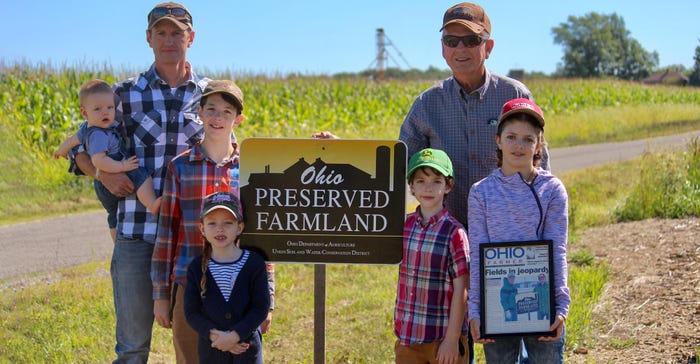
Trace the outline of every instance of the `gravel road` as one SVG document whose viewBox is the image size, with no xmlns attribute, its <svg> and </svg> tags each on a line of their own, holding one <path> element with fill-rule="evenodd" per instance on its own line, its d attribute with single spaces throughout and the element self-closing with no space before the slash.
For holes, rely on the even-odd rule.
<svg viewBox="0 0 700 364">
<path fill-rule="evenodd" d="M 106 211 L 98 211 L 78 214 L 0 227 L 0 281 L 31 273 L 46 272 L 94 261 L 102 261 L 111 257 L 112 245 L 106 225 Z M 661 149 L 676 149 L 684 146 L 694 137 L 700 137 L 700 131 L 678 135 L 626 142 L 601 144 L 551 149 L 550 153 L 552 157 L 551 164 L 555 174 L 602 164 L 630 159 L 641 155 L 648 150 L 655 151 Z M 33 259 L 20 259 L 29 256 Z"/>
</svg>

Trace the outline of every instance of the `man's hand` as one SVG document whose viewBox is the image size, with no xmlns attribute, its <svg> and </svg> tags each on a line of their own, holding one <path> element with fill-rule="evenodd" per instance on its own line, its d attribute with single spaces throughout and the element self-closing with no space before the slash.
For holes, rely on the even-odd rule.
<svg viewBox="0 0 700 364">
<path fill-rule="evenodd" d="M 160 299 L 154 301 L 154 314 L 156 322 L 162 327 L 167 328 L 172 328 L 171 315 L 171 308 L 170 301 L 166 299 Z"/>
<path fill-rule="evenodd" d="M 315 139 L 340 139 L 339 137 L 328 131 L 321 131 L 323 132 L 319 132 L 313 133 L 311 137 Z"/>
<path fill-rule="evenodd" d="M 129 179 L 127 175 L 123 173 L 111 173 L 99 171 L 99 181 L 113 194 L 120 197 L 125 197 L 132 194 L 134 191 L 134 186 L 133 182 Z"/>
</svg>

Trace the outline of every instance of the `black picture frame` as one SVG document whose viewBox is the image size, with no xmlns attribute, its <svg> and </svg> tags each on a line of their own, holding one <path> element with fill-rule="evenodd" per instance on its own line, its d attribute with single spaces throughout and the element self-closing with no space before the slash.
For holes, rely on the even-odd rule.
<svg viewBox="0 0 700 364">
<path fill-rule="evenodd" d="M 552 283 L 554 279 L 553 260 L 553 240 L 534 240 L 515 242 L 501 242 L 481 244 L 479 248 L 480 264 L 480 296 L 481 336 L 485 338 L 494 338 L 506 336 L 552 336 L 556 333 L 549 329 L 555 317 L 554 289 Z M 546 281 L 546 287 L 540 282 L 543 277 Z"/>
</svg>

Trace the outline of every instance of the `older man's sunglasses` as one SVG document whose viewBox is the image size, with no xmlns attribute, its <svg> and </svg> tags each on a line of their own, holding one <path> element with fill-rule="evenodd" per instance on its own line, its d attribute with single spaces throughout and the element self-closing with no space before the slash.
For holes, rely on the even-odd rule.
<svg viewBox="0 0 700 364">
<path fill-rule="evenodd" d="M 454 48 L 458 47 L 459 43 L 462 42 L 466 48 L 472 48 L 476 47 L 480 45 L 488 39 L 480 36 L 481 35 L 454 36 L 456 35 L 445 35 L 442 37 L 442 41 L 447 47 Z"/>
<path fill-rule="evenodd" d="M 181 8 L 162 7 L 158 7 L 153 9 L 149 15 L 149 23 L 153 23 L 152 22 L 167 15 L 172 15 L 177 18 L 186 18 L 185 21 L 191 22 L 191 15 L 185 9 Z"/>
</svg>

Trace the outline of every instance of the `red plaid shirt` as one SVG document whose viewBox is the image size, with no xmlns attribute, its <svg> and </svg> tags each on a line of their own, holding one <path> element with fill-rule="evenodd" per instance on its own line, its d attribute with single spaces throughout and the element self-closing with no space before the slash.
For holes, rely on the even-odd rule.
<svg viewBox="0 0 700 364">
<path fill-rule="evenodd" d="M 200 143 L 177 156 L 168 164 L 162 197 L 157 236 L 151 266 L 151 277 L 153 284 L 153 299 L 169 299 L 172 281 L 185 286 L 188 266 L 193 259 L 202 254 L 203 244 L 201 232 L 199 228 L 200 214 L 204 197 L 214 192 L 225 191 L 239 195 L 239 157 L 237 153 L 233 154 L 230 159 L 218 165 L 204 154 Z M 234 142 L 234 150 L 238 146 Z"/>
<path fill-rule="evenodd" d="M 420 217 L 419 206 L 415 212 L 407 216 L 404 229 L 404 253 L 399 269 L 394 326 L 394 332 L 401 345 L 408 346 L 434 342 L 443 340 L 448 326 L 453 288 L 452 279 L 469 274 L 469 248 L 466 231 L 461 224 L 444 209 L 426 222 Z M 461 332 L 466 334 L 468 330 L 466 312 Z"/>
</svg>

